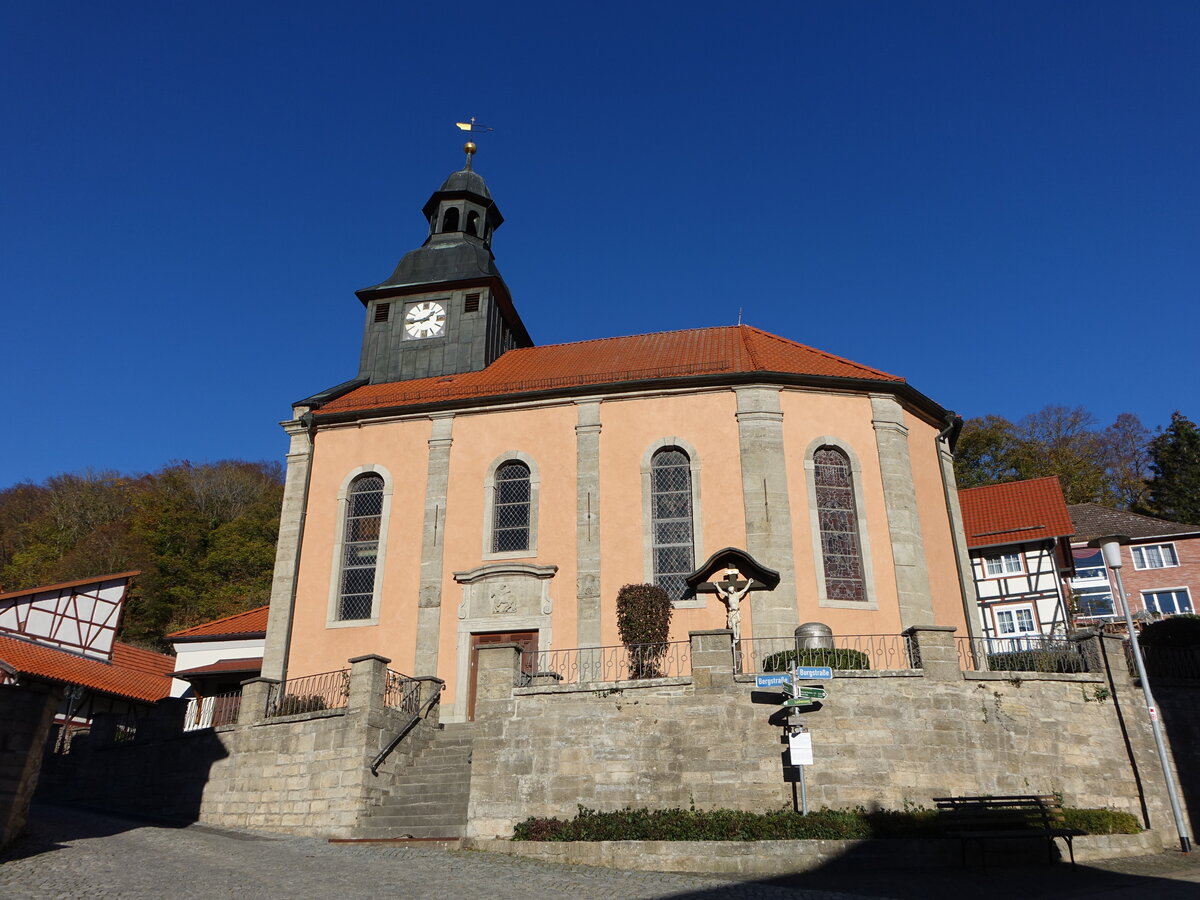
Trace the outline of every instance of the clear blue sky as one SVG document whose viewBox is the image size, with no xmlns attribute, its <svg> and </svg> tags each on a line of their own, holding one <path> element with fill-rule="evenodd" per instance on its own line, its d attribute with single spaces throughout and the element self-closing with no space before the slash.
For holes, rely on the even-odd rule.
<svg viewBox="0 0 1200 900">
<path fill-rule="evenodd" d="M 455 120 L 474 115 L 497 130 L 481 140 L 477 163 L 506 217 L 494 251 L 536 343 L 734 323 L 741 307 L 747 323 L 897 374 L 960 414 L 1018 417 L 1050 403 L 1088 406 L 1105 424 L 1126 410 L 1160 426 L 1175 408 L 1200 418 L 1196 368 L 1200 274 L 1200 2 L 795 0 L 754 3 L 314 3 L 12 2 L 0 7 L 0 277 L 5 395 L 0 486 L 82 468 L 150 471 L 174 459 L 282 458 L 290 402 L 355 375 L 363 312 L 352 291 L 381 281 L 425 233 L 419 207 L 462 158 Z"/>
</svg>

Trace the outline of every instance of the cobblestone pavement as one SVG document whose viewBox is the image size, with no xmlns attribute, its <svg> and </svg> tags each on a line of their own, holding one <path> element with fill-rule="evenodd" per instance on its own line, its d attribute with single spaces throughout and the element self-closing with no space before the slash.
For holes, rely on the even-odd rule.
<svg viewBox="0 0 1200 900">
<path fill-rule="evenodd" d="M 890 871 L 844 861 L 812 873 L 757 881 L 567 866 L 480 852 L 454 852 L 385 845 L 331 845 L 322 840 L 207 827 L 175 828 L 60 806 L 38 805 L 26 833 L 0 862 L 0 899 L 15 900 L 50 898 L 238 898 L 242 900 L 286 900 L 374 898 L 469 898 L 581 900 L 596 898 L 783 898 L 790 900 L 861 900 L 865 898 L 963 898 L 986 900 L 1086 898 L 1090 900 L 1179 900 L 1200 898 L 1200 853 L 1187 857 L 1177 853 L 1097 863 L 980 871 L 955 869 Z"/>
<path fill-rule="evenodd" d="M 623 871 L 551 864 L 500 855 L 388 846 L 331 845 L 322 840 L 196 826 L 172 828 L 60 806 L 40 805 L 34 808 L 26 835 L 14 844 L 0 870 L 0 896 L 7 900 L 54 898 L 238 898 L 242 900 L 287 900 L 373 898 L 496 898 L 500 900 L 581 900 L 599 898 L 786 898 L 797 900 L 856 900 L 846 893 L 730 881 L 698 876 Z"/>
</svg>

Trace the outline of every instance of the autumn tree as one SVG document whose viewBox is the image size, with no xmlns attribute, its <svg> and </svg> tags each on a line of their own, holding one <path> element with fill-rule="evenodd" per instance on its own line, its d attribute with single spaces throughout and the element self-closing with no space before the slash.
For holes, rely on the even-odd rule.
<svg viewBox="0 0 1200 900">
<path fill-rule="evenodd" d="M 1102 443 L 1095 429 L 1098 421 L 1086 408 L 1049 405 L 1024 417 L 1016 428 L 1017 444 L 1014 450 L 1014 466 L 1020 477 L 1025 479 L 1057 475 L 1067 503 L 1102 502 L 1109 499 L 1109 495 Z"/>
<path fill-rule="evenodd" d="M 1200 524 L 1200 428 L 1177 410 L 1172 415 L 1170 425 L 1151 440 L 1149 447 L 1151 477 L 1149 481 L 1145 509 L 1149 514 L 1173 521 L 1190 524 Z"/>
<path fill-rule="evenodd" d="M 1015 480 L 1020 477 L 1015 466 L 1015 454 L 1018 444 L 1015 425 L 1001 416 L 989 415 L 967 420 L 960 432 L 955 450 L 955 474 L 959 488 L 968 488 Z"/>
<path fill-rule="evenodd" d="M 1147 482 L 1151 458 L 1149 448 L 1151 433 L 1136 415 L 1122 412 L 1100 435 L 1108 481 L 1109 493 L 1114 506 L 1121 509 L 1137 509 L 1143 507 L 1148 488 Z"/>
</svg>

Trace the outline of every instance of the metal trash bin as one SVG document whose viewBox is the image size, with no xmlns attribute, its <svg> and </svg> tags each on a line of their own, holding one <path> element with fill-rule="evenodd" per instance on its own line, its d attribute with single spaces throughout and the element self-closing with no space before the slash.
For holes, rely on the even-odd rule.
<svg viewBox="0 0 1200 900">
<path fill-rule="evenodd" d="M 795 630 L 795 644 L 797 651 L 815 649 L 833 649 L 833 634 L 831 628 L 823 623 L 815 622 L 810 622 L 798 626 Z"/>
</svg>

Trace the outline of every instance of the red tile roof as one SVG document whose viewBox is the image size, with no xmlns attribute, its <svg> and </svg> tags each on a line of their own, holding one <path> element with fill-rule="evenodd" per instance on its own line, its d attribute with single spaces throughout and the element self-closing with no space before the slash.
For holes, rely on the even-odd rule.
<svg viewBox="0 0 1200 900">
<path fill-rule="evenodd" d="M 123 579 L 130 579 L 141 574 L 140 569 L 100 576 L 96 576 L 60 583 L 0 593 L 0 601 L 24 596 L 53 591 L 90 584 L 96 584 Z"/>
<path fill-rule="evenodd" d="M 180 671 L 174 673 L 176 677 L 183 678 L 194 676 L 228 673 L 257 672 L 261 671 L 262 663 L 262 657 L 222 660 L 215 663 Z"/>
<path fill-rule="evenodd" d="M 1057 476 L 959 490 L 959 495 L 968 547 L 977 548 L 1071 535 L 1074 531 Z"/>
<path fill-rule="evenodd" d="M 80 685 L 91 690 L 147 702 L 156 701 L 170 694 L 171 679 L 169 674 L 175 664 L 172 657 L 138 649 L 119 642 L 115 644 L 112 663 L 80 656 L 22 639 L 0 635 L 0 662 L 21 674 L 48 681 Z"/>
<path fill-rule="evenodd" d="M 264 635 L 266 631 L 269 606 L 263 606 L 248 611 L 232 615 L 177 631 L 167 635 L 167 638 L 186 638 Z"/>
<path fill-rule="evenodd" d="M 904 383 L 904 379 L 768 333 L 749 326 L 741 325 L 647 334 L 510 350 L 484 370 L 451 375 L 361 386 L 323 405 L 314 415 L 340 413 L 598 385 L 693 376 L 764 372 Z"/>
</svg>

